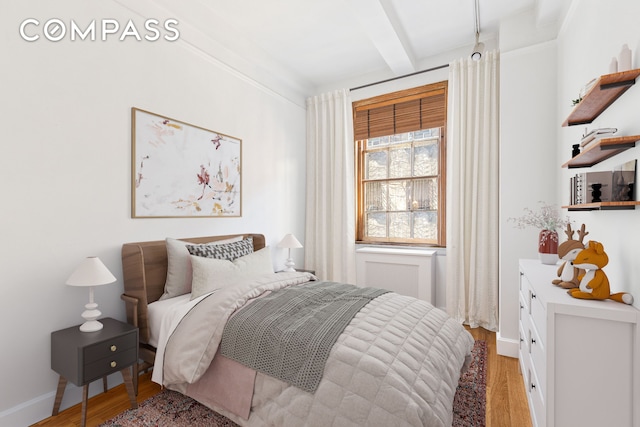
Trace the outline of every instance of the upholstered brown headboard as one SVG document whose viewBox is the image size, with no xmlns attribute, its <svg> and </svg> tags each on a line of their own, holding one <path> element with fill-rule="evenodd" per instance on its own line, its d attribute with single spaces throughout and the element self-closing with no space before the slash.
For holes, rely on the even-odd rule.
<svg viewBox="0 0 640 427">
<path fill-rule="evenodd" d="M 163 293 L 167 274 L 167 252 L 165 240 L 128 243 L 122 245 L 122 255 L 124 288 L 125 292 L 122 297 L 126 304 L 127 322 L 139 328 L 139 337 L 141 345 L 140 357 L 149 363 L 153 363 L 152 357 L 155 353 L 153 348 L 148 346 L 150 333 L 147 321 L 147 305 L 159 299 Z M 206 243 L 240 236 L 253 238 L 253 244 L 256 251 L 265 247 L 265 237 L 261 234 L 250 234 L 243 234 L 187 238 L 179 239 L 195 243 Z M 144 349 L 146 345 L 152 354 L 146 355 Z"/>
</svg>

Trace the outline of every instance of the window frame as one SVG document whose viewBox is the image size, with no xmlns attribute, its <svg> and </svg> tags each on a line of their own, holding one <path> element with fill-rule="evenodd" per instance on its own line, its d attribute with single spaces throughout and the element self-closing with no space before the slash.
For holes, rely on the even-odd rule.
<svg viewBox="0 0 640 427">
<path fill-rule="evenodd" d="M 444 109 L 444 119 L 440 127 L 440 134 L 438 144 L 438 174 L 433 176 L 438 178 L 437 240 L 433 241 L 426 239 L 413 239 L 384 237 L 380 238 L 365 236 L 365 225 L 364 188 L 366 182 L 377 181 L 365 179 L 365 167 L 366 139 L 355 139 L 355 164 L 356 222 L 356 243 L 365 244 L 380 244 L 442 247 L 446 247 L 446 159 L 447 101 L 448 87 L 447 82 L 443 81 L 410 89 L 395 92 L 353 102 L 352 106 L 355 127 L 357 114 L 364 111 L 417 99 L 427 98 L 431 96 L 444 94 L 442 105 Z M 417 180 L 426 178 L 420 177 L 387 178 L 382 181 L 390 182 L 397 179 L 406 180 Z M 412 212 L 411 209 L 399 212 Z M 368 151 L 375 151 L 380 149 L 375 148 Z M 354 127 L 354 136 L 357 134 Z"/>
</svg>

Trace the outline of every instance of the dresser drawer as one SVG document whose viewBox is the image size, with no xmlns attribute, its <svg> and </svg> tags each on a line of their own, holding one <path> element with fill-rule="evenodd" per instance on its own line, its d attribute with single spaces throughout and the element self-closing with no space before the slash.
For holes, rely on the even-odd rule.
<svg viewBox="0 0 640 427">
<path fill-rule="evenodd" d="M 88 364 L 121 352 L 137 347 L 137 333 L 134 332 L 114 338 L 113 339 L 97 343 L 93 345 L 84 348 L 84 363 Z"/>
<path fill-rule="evenodd" d="M 530 328 L 530 334 L 529 338 L 532 369 L 537 379 L 538 388 L 543 397 L 546 396 L 546 366 L 545 355 L 546 353 L 545 344 L 540 340 L 535 328 Z"/>
<path fill-rule="evenodd" d="M 546 329 L 547 315 L 544 303 L 534 288 L 532 288 L 531 291 L 530 303 L 531 307 L 531 319 L 532 325 L 538 333 L 538 338 L 544 343 L 546 343 Z M 551 284 L 548 286 L 552 286 Z"/>
<path fill-rule="evenodd" d="M 532 413 L 532 417 L 535 421 L 535 425 L 538 427 L 546 427 L 546 414 L 545 401 L 542 393 L 539 386 L 538 378 L 534 370 L 532 369 L 528 386 L 528 390 L 530 394 L 530 401 L 532 404 L 530 409 Z"/>
<path fill-rule="evenodd" d="M 525 326 L 522 321 L 521 321 L 519 325 L 519 352 L 522 353 L 529 353 L 529 347 L 527 344 L 527 335 L 528 327 Z"/>
<path fill-rule="evenodd" d="M 115 353 L 109 357 L 105 357 L 94 362 L 85 364 L 84 367 L 83 377 L 86 382 L 90 382 L 94 380 L 105 376 L 123 369 L 134 364 L 136 361 L 137 353 L 136 348 L 131 348 L 126 350 Z"/>
<path fill-rule="evenodd" d="M 520 276 L 520 294 L 521 304 L 524 304 L 525 311 L 530 314 L 530 307 L 529 303 L 531 294 L 531 286 L 528 281 L 525 275 L 521 271 Z"/>
<path fill-rule="evenodd" d="M 519 353 L 520 370 L 523 377 L 523 383 L 528 387 L 531 368 L 531 361 L 529 353 L 521 350 Z"/>
</svg>

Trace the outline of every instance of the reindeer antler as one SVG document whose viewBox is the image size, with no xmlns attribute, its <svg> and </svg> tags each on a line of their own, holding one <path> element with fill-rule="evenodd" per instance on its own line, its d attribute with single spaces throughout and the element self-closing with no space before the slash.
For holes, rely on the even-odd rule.
<svg viewBox="0 0 640 427">
<path fill-rule="evenodd" d="M 568 240 L 574 240 L 573 237 L 574 232 L 571 227 L 570 223 L 567 224 L 567 228 L 565 231 L 566 236 L 567 234 Z"/>
<path fill-rule="evenodd" d="M 585 231 L 586 227 L 583 223 L 579 232 L 578 230 L 579 242 L 582 243 L 585 236 L 589 234 L 590 233 Z"/>
</svg>

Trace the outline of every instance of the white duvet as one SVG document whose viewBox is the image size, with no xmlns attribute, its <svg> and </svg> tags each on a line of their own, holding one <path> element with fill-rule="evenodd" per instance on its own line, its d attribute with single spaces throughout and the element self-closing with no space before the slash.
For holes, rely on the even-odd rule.
<svg viewBox="0 0 640 427">
<path fill-rule="evenodd" d="M 244 419 L 219 407 L 211 408 L 243 426 L 451 426 L 453 400 L 462 367 L 473 346 L 473 338 L 461 325 L 427 302 L 389 292 L 367 304 L 353 319 L 333 346 L 319 388 L 312 394 L 261 373 L 257 372 L 249 419 Z M 267 291 L 306 282 L 313 277 L 306 273 L 278 273 L 262 276 L 215 292 L 197 301 L 183 318 L 171 320 L 170 328 L 165 331 L 166 344 L 160 341 L 158 351 L 162 363 L 154 368 L 154 380 L 171 389 L 183 392 L 205 374 L 217 350 L 226 319 L 247 301 Z"/>
</svg>

